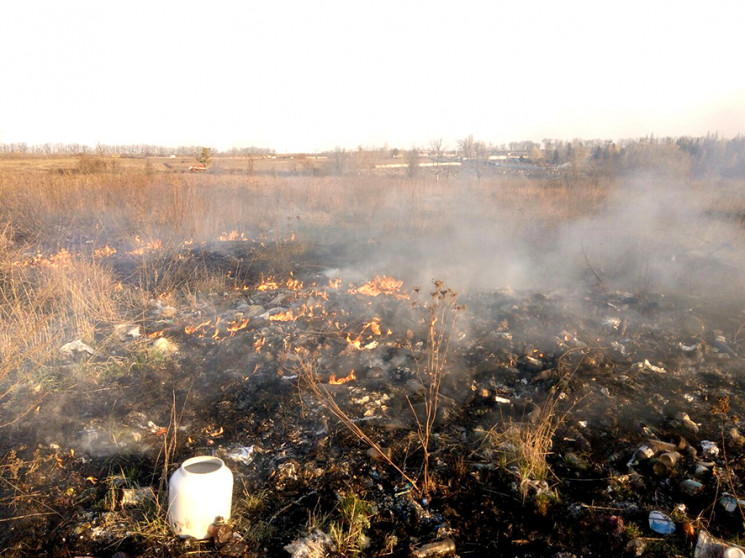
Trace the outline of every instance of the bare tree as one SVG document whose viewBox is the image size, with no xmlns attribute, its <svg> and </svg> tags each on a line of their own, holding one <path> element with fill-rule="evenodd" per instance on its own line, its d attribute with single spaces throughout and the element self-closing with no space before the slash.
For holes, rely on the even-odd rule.
<svg viewBox="0 0 745 558">
<path fill-rule="evenodd" d="M 335 173 L 339 176 L 343 174 L 346 161 L 347 155 L 345 148 L 336 147 L 333 155 L 333 161 Z"/>
<path fill-rule="evenodd" d="M 437 182 L 440 178 L 441 170 L 440 164 L 442 161 L 442 156 L 444 151 L 443 142 L 443 138 L 438 138 L 430 140 L 430 157 L 433 163 L 433 167 Z"/>
<path fill-rule="evenodd" d="M 472 134 L 467 137 L 457 141 L 458 147 L 460 152 L 463 159 L 468 160 L 473 158 L 474 143 L 474 139 Z"/>
<path fill-rule="evenodd" d="M 412 178 L 419 174 L 419 149 L 414 145 L 410 150 L 406 152 L 406 157 L 408 165 L 408 175 Z"/>
</svg>

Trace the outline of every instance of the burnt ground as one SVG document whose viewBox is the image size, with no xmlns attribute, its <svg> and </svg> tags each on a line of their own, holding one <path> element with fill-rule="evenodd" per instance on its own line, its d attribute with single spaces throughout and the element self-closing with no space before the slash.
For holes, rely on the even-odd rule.
<svg viewBox="0 0 745 558">
<path fill-rule="evenodd" d="M 428 448 L 432 486 L 428 494 L 418 490 L 347 427 L 316 397 L 308 381 L 332 396 L 342 411 L 371 437 L 410 478 L 422 484 L 423 452 L 416 436 L 415 411 L 421 419 L 430 380 L 426 368 L 433 286 L 338 281 L 314 263 L 295 262 L 296 275 L 270 276 L 271 266 L 254 252 L 250 257 L 204 249 L 183 254 L 180 260 L 223 271 L 236 287 L 222 292 L 175 295 L 154 300 L 132 323 L 104 331 L 94 352 L 60 357 L 57 388 L 21 421 L 0 431 L 0 543 L 6 556 L 261 556 L 289 556 L 284 547 L 315 529 L 328 531 L 333 521 L 344 526 L 340 500 L 351 493 L 366 503 L 368 523 L 362 556 L 405 556 L 429 543 L 451 539 L 459 556 L 607 556 L 611 555 L 692 556 L 701 531 L 732 542 L 742 537 L 744 516 L 738 506 L 726 507 L 726 494 L 743 494 L 744 450 L 737 417 L 743 415 L 742 316 L 739 307 L 688 296 L 659 293 L 634 294 L 594 288 L 539 293 L 499 292 L 461 293 L 455 307 L 448 298 L 437 307 L 456 319 L 436 326 L 450 340 L 439 393 L 437 416 Z M 224 537 L 202 542 L 174 538 L 164 522 L 165 479 L 186 458 L 203 454 L 220 456 L 234 473 L 233 517 Z M 669 517 L 676 531 L 666 535 L 650 530 L 649 514 L 656 509 Z M 525 454 L 539 452 L 547 435 L 547 474 L 532 470 Z M 112 266 L 124 281 L 133 278 L 130 260 L 112 258 Z M 354 370 L 354 380 L 331 386 L 331 378 L 348 378 Z"/>
</svg>

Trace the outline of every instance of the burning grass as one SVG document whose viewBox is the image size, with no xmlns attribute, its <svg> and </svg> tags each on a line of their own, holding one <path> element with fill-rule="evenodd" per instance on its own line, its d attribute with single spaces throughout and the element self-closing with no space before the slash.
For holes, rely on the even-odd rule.
<svg viewBox="0 0 745 558">
<path fill-rule="evenodd" d="M 311 524 L 329 531 L 336 549 L 347 554 L 408 554 L 416 544 L 452 535 L 465 552 L 547 553 L 542 536 L 549 521 L 569 535 L 552 548 L 579 551 L 561 499 L 594 502 L 610 498 L 603 482 L 628 461 L 624 453 L 637 437 L 626 403 L 646 392 L 673 393 L 672 399 L 693 404 L 710 396 L 708 387 L 684 388 L 678 374 L 692 366 L 708 380 L 723 369 L 725 389 L 740 386 L 723 361 L 742 352 L 742 317 L 710 318 L 719 333 L 702 339 L 676 338 L 674 301 L 594 290 L 585 296 L 580 318 L 549 295 L 522 298 L 490 289 L 468 313 L 464 329 L 456 325 L 456 295 L 439 282 L 423 301 L 410 286 L 444 262 L 462 262 L 453 246 L 477 246 L 479 262 L 485 262 L 490 239 L 466 237 L 466 244 L 449 243 L 464 232 L 457 223 L 501 223 L 508 247 L 513 223 L 549 223 L 535 235 L 600 211 L 612 196 L 614 184 L 489 176 L 443 180 L 360 177 L 253 177 L 148 173 L 107 167 L 88 173 L 5 172 L 0 179 L 5 227 L 0 235 L 0 389 L 3 501 L 14 503 L 3 517 L 2 539 L 16 545 L 9 555 L 23 555 L 23 544 L 39 553 L 98 553 L 126 540 L 133 554 L 181 555 L 216 550 L 210 543 L 173 542 L 163 522 L 163 484 L 179 459 L 211 451 L 246 460 L 231 462 L 246 483 L 233 525 L 258 552 L 282 556 L 282 547 Z M 107 503 L 116 465 L 140 467 L 127 475 L 127 487 L 151 485 L 156 498 L 142 509 Z M 676 428 L 709 428 L 704 417 L 669 427 L 670 402 L 646 410 L 660 437 L 672 438 Z M 602 358 L 580 359 L 571 382 L 564 377 L 569 359 L 561 358 L 581 337 L 593 346 L 603 340 Z M 580 409 L 601 421 L 581 430 L 566 415 L 585 394 L 609 413 Z M 737 445 L 727 438 L 728 490 L 739 489 Z M 593 488 L 587 497 L 571 486 L 578 473 L 556 482 L 569 466 L 579 468 Z M 92 350 L 65 356 L 59 347 L 75 339 Z M 423 248 L 438 257 L 430 269 L 411 259 Z M 660 486 L 660 503 L 680 496 L 673 482 Z M 584 461 L 612 450 L 623 455 L 586 467 Z M 33 526 L 43 543 L 19 537 L 22 526 Z M 400 259 L 384 259 L 396 246 L 410 246 Z M 605 546 L 596 532 L 588 543 L 594 549 Z M 656 502 L 636 492 L 645 510 Z M 629 519 L 644 525 L 642 513 L 628 512 Z M 688 314 L 703 307 L 695 301 L 684 306 Z M 391 270 L 421 267 L 405 277 Z M 537 519 L 521 509 L 533 502 Z M 659 315 L 661 331 L 648 325 Z M 737 529 L 725 521 L 722 534 Z"/>
</svg>

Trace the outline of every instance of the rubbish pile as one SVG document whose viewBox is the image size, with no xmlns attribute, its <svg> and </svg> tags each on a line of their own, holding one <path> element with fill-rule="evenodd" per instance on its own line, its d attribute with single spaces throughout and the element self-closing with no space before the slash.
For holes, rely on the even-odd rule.
<svg viewBox="0 0 745 558">
<path fill-rule="evenodd" d="M 744 516 L 742 405 L 742 315 L 692 299 L 615 292 L 453 293 L 441 284 L 412 286 L 385 275 L 354 284 L 320 272 L 298 277 L 266 277 L 232 291 L 172 301 L 154 300 L 138 324 L 118 324 L 97 348 L 75 340 L 61 348 L 62 366 L 73 368 L 106 352 L 127 363 L 45 400 L 38 411 L 3 434 L 1 541 L 12 557 L 28 551 L 93 556 L 179 556 L 197 552 L 207 555 L 316 557 L 342 555 L 440 557 L 463 555 L 580 556 L 740 556 L 743 551 L 732 542 L 742 535 Z M 230 466 L 235 478 L 230 525 L 213 527 L 211 538 L 199 541 L 174 537 L 165 522 L 166 480 L 183 461 L 197 455 L 214 455 Z"/>
</svg>

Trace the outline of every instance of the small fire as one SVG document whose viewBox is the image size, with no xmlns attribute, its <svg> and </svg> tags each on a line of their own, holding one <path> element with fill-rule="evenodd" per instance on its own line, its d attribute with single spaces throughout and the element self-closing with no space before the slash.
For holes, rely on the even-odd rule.
<svg viewBox="0 0 745 558">
<path fill-rule="evenodd" d="M 291 274 L 286 283 L 287 288 L 291 290 L 299 290 L 303 288 L 303 283 L 295 278 L 291 272 Z"/>
<path fill-rule="evenodd" d="M 94 485 L 95 485 L 98 483 L 98 479 L 97 478 L 92 476 L 89 476 L 84 479 L 87 481 Z"/>
<path fill-rule="evenodd" d="M 331 374 L 330 378 L 328 383 L 334 385 L 339 385 L 344 384 L 357 379 L 354 370 L 353 370 L 345 377 L 337 379 L 335 374 Z"/>
<path fill-rule="evenodd" d="M 395 296 L 400 299 L 410 298 L 406 295 L 400 294 L 400 290 L 404 282 L 388 276 L 376 276 L 373 280 L 363 284 L 358 288 L 351 287 L 347 290 L 349 294 L 357 294 L 374 297 L 378 296 L 382 294 Z"/>
<path fill-rule="evenodd" d="M 148 338 L 153 338 L 151 339 L 159 338 L 163 336 L 165 332 L 165 330 L 159 330 L 161 331 L 157 331 L 147 334 Z"/>
<path fill-rule="evenodd" d="M 221 426 L 217 429 L 208 427 L 205 430 L 206 435 L 211 438 L 215 438 L 220 437 L 224 434 L 224 430 L 222 426 Z"/>
<path fill-rule="evenodd" d="M 211 325 L 212 321 L 213 320 L 207 320 L 207 321 L 195 326 L 185 326 L 184 331 L 187 335 L 191 335 L 203 328 L 205 328 Z"/>
<path fill-rule="evenodd" d="M 380 325 L 380 317 L 375 317 L 372 321 L 365 323 L 360 334 L 354 337 L 348 333 L 346 339 L 350 345 L 359 350 L 372 350 L 378 346 L 378 341 L 373 339 L 363 344 L 363 337 L 367 331 L 367 337 L 374 336 L 381 336 L 382 332 Z"/>
<path fill-rule="evenodd" d="M 328 287 L 332 289 L 337 289 L 341 286 L 342 280 L 341 278 L 336 278 L 334 279 L 329 279 L 328 283 Z"/>
<path fill-rule="evenodd" d="M 42 265 L 45 265 L 49 267 L 65 267 L 71 265 L 72 255 L 64 248 L 57 253 L 49 257 L 49 258 L 46 262 L 42 261 Z"/>
<path fill-rule="evenodd" d="M 236 241 L 240 240 L 247 243 L 248 239 L 245 234 L 246 233 L 241 232 L 239 233 L 236 229 L 228 233 L 223 232 L 219 237 L 219 240 L 223 242 Z"/>
<path fill-rule="evenodd" d="M 254 348 L 257 353 L 260 353 L 261 350 L 265 344 L 266 341 L 264 337 L 261 337 L 255 341 L 254 344 Z"/>
<path fill-rule="evenodd" d="M 107 257 L 117 253 L 117 251 L 115 248 L 111 248 L 108 244 L 103 248 L 95 249 L 93 253 L 94 257 L 101 258 Z"/>
<path fill-rule="evenodd" d="M 282 322 L 294 321 L 299 318 L 305 315 L 307 311 L 306 305 L 302 305 L 298 314 L 295 316 L 293 309 L 288 309 L 287 311 L 278 313 L 268 317 L 270 321 L 284 321 Z"/>
<path fill-rule="evenodd" d="M 359 350 L 371 350 L 377 347 L 379 343 L 375 339 L 363 345 L 362 334 L 354 338 L 349 334 L 347 334 L 347 342 L 353 347 Z"/>
<path fill-rule="evenodd" d="M 143 255 L 148 252 L 159 250 L 162 248 L 162 242 L 158 239 L 145 243 L 139 236 L 135 236 L 134 240 L 140 247 L 136 249 L 129 251 L 128 254 L 133 255 Z"/>
<path fill-rule="evenodd" d="M 15 261 L 11 262 L 11 266 L 22 267 L 37 267 L 57 268 L 66 267 L 72 264 L 72 255 L 64 248 L 57 253 L 50 256 L 47 256 L 40 252 L 39 252 L 34 256 L 21 261 Z"/>
<path fill-rule="evenodd" d="M 273 277 L 269 276 L 266 280 L 262 277 L 260 284 L 255 288 L 262 292 L 270 290 L 275 290 L 279 288 L 279 284 L 275 281 Z"/>
<path fill-rule="evenodd" d="M 229 323 L 226 328 L 228 332 L 232 335 L 241 330 L 246 328 L 249 323 L 249 318 L 242 318 L 244 319 L 234 321 Z"/>
</svg>

